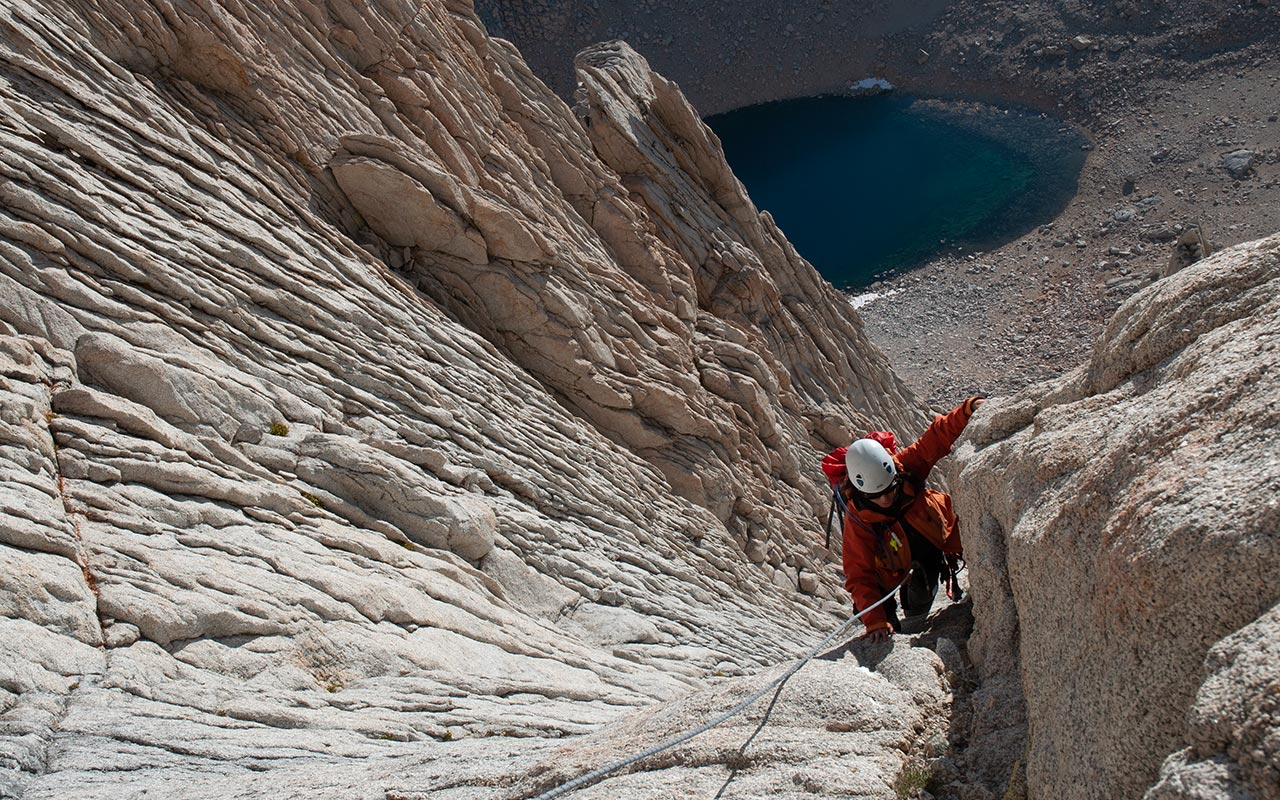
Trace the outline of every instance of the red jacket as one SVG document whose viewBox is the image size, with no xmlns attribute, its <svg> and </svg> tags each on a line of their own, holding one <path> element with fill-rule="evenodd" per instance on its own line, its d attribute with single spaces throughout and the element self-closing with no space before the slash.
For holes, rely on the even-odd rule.
<svg viewBox="0 0 1280 800">
<path fill-rule="evenodd" d="M 905 509 L 897 518 L 873 508 L 860 508 L 847 501 L 842 541 L 842 553 L 846 587 L 859 610 L 869 607 L 902 581 L 912 561 L 903 521 L 945 553 L 960 556 L 962 551 L 958 525 L 949 494 L 924 488 L 924 483 L 936 463 L 949 453 L 972 415 L 975 397 L 969 399 L 947 414 L 936 418 L 918 440 L 894 455 L 895 465 L 904 478 L 900 488 Z M 846 447 L 835 449 L 823 459 L 822 468 L 833 485 L 841 488 L 842 498 L 849 498 L 853 489 L 848 485 L 845 461 Z M 867 632 L 890 626 L 882 606 L 862 617 Z"/>
</svg>

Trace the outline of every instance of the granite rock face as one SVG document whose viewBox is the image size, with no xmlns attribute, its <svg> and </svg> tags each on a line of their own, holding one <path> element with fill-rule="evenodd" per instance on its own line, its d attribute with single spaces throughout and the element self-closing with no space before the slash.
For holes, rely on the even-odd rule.
<svg viewBox="0 0 1280 800">
<path fill-rule="evenodd" d="M 847 609 L 831 555 L 818 546 L 826 496 L 817 455 L 869 426 L 918 433 L 926 416 L 862 334 L 860 321 L 751 204 L 689 104 L 627 47 L 609 45 L 583 57 L 584 102 L 573 111 L 535 80 L 510 44 L 488 38 L 466 2 L 209 3 L 21 0 L 0 7 L 0 628 L 0 792 L 29 798 L 281 796 L 383 797 L 387 787 L 452 780 L 458 797 L 505 796 L 510 770 L 555 760 L 552 738 L 591 731 L 655 701 L 684 695 L 706 675 L 740 676 L 793 655 Z M 924 682 L 884 695 L 907 723 L 817 746 L 808 758 L 860 755 L 879 763 L 867 795 L 879 796 L 921 733 L 908 709 L 946 705 L 932 656 L 914 654 Z M 854 689 L 879 680 L 845 658 L 821 668 Z"/>
<path fill-rule="evenodd" d="M 895 643 L 874 646 L 858 643 L 829 650 L 787 679 L 782 666 L 748 677 L 724 681 L 636 713 L 593 734 L 542 748 L 536 761 L 487 767 L 489 775 L 503 775 L 512 787 L 494 797 L 533 797 L 601 766 L 617 762 L 688 733 L 781 679 L 785 679 L 740 715 L 657 754 L 574 791 L 570 796 L 590 800 L 683 796 L 814 797 L 894 798 L 905 766 L 919 761 L 929 747 L 945 740 L 944 725 L 951 696 L 937 655 L 899 639 Z M 391 783 L 387 796 L 393 800 L 462 800 L 476 796 L 478 781 L 471 777 L 460 786 L 453 775 L 423 771 Z"/>
<path fill-rule="evenodd" d="M 1088 364 L 1066 377 L 984 408 L 971 424 L 956 503 L 967 527 L 976 627 L 969 647 L 984 677 L 972 745 L 974 761 L 1007 766 L 1022 758 L 1031 796 L 1074 798 L 1136 797 L 1157 782 L 1149 797 L 1275 797 L 1277 735 L 1274 607 L 1280 595 L 1280 409 L 1277 405 L 1280 342 L 1280 236 L 1220 252 L 1146 289 L 1127 301 L 1109 323 Z"/>
<path fill-rule="evenodd" d="M 1201 686 L 1188 716 L 1189 747 L 1170 756 L 1162 767 L 1159 783 L 1146 794 L 1147 800 L 1180 800 L 1184 798 L 1230 795 L 1233 791 L 1264 800 L 1280 798 L 1280 618 L 1280 607 L 1274 607 L 1255 622 L 1213 646 L 1205 662 L 1211 675 Z"/>
</svg>

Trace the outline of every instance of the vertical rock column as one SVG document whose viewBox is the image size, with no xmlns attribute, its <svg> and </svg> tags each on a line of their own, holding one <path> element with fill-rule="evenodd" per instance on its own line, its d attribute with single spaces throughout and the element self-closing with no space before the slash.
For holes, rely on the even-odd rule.
<svg viewBox="0 0 1280 800">
<path fill-rule="evenodd" d="M 1280 736 L 1267 714 L 1232 710 L 1204 678 L 1225 656 L 1205 656 L 1239 646 L 1218 642 L 1256 621 L 1280 599 L 1280 379 L 1280 235 L 1221 252 L 1148 288 L 1125 303 L 1105 329 L 1086 368 L 981 410 L 964 451 L 956 505 L 961 517 L 982 521 L 968 531 L 976 625 L 971 651 L 981 668 L 992 711 L 977 723 L 989 730 L 1018 724 L 1001 716 L 1016 705 L 1016 687 L 1025 692 L 1027 727 L 1025 766 L 1030 796 L 1073 798 L 1137 797 L 1155 781 L 1165 756 L 1194 742 L 1258 739 L 1258 734 L 1207 734 L 1206 718 L 1245 719 Z M 1230 762 L 1220 766 L 1256 783 L 1258 755 L 1229 747 Z M 1012 742 L 990 739 L 1010 763 L 1020 756 Z M 1167 767 L 1166 790 L 1181 766 Z M 1198 691 L 1201 696 L 1188 726 L 1188 715 Z M 1179 764 L 1197 759 L 1180 752 Z"/>
</svg>

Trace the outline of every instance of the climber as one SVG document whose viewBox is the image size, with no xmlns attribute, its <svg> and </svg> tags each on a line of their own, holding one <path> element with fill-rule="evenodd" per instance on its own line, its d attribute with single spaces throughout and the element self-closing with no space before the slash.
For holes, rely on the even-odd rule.
<svg viewBox="0 0 1280 800">
<path fill-rule="evenodd" d="M 961 539 L 950 495 L 923 486 L 935 463 L 948 454 L 983 398 L 974 396 L 944 416 L 938 416 L 918 440 L 894 454 L 883 443 L 893 448 L 892 435 L 876 432 L 827 454 L 821 464 L 844 510 L 842 550 L 846 587 L 859 611 L 870 606 L 904 580 L 908 568 L 915 570 L 900 594 L 905 616 L 928 613 L 940 578 L 945 576 L 949 595 L 959 600 L 959 589 L 953 583 L 962 553 Z M 865 638 L 874 642 L 884 641 L 900 630 L 894 599 L 864 616 Z"/>
</svg>

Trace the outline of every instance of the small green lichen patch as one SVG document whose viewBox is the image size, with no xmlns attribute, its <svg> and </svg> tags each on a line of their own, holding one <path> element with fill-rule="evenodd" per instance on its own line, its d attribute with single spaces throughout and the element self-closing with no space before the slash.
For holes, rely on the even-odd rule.
<svg viewBox="0 0 1280 800">
<path fill-rule="evenodd" d="M 289 431 L 289 427 L 283 422 L 276 422 L 270 427 L 269 431 L 270 435 L 282 437 L 288 435 Z"/>
<path fill-rule="evenodd" d="M 894 785 L 895 795 L 901 800 L 916 797 L 926 788 L 932 775 L 932 771 L 929 766 L 918 764 L 907 764 L 899 774 Z"/>
</svg>

